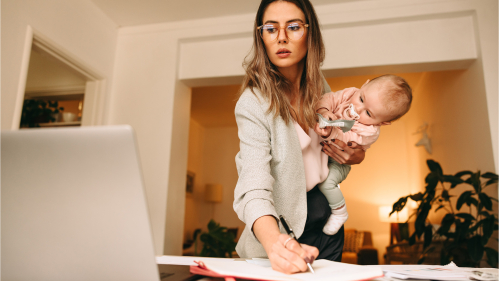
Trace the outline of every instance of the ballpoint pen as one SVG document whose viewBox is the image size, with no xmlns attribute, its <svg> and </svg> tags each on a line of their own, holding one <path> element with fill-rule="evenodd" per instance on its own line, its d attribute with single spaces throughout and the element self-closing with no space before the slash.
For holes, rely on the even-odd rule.
<svg viewBox="0 0 499 281">
<path fill-rule="evenodd" d="M 281 214 L 280 217 L 279 217 L 282 224 L 287 233 L 291 238 L 296 240 L 296 237 L 292 229 L 289 225 L 285 219 Z M 315 274 L 315 273 L 310 263 L 306 260 L 305 260 L 308 267 L 313 274 Z"/>
</svg>

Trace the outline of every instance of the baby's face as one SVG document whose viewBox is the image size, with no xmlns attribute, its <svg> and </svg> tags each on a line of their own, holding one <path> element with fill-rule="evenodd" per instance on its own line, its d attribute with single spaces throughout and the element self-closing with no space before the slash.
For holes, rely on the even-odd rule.
<svg viewBox="0 0 499 281">
<path fill-rule="evenodd" d="M 384 101 L 384 90 L 389 82 L 383 81 L 376 81 L 369 83 L 369 79 L 353 96 L 351 101 L 357 113 L 360 117 L 357 121 L 366 125 L 389 125 L 393 115 L 385 108 Z"/>
</svg>

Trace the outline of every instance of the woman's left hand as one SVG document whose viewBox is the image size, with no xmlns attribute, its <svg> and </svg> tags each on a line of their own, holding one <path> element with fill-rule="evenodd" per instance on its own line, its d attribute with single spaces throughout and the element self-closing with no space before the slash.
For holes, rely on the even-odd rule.
<svg viewBox="0 0 499 281">
<path fill-rule="evenodd" d="M 356 164 L 360 164 L 364 160 L 365 156 L 365 152 L 357 143 L 353 142 L 349 142 L 350 146 L 346 144 L 340 140 L 337 139 L 333 141 L 338 147 L 335 146 L 335 145 L 323 143 L 323 152 L 327 155 L 331 157 L 336 161 L 341 164 L 350 164 L 348 165 Z"/>
</svg>

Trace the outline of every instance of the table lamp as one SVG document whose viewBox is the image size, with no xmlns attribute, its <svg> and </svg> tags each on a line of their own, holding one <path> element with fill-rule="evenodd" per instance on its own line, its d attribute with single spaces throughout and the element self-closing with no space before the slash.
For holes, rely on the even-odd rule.
<svg viewBox="0 0 499 281">
<path fill-rule="evenodd" d="M 220 184 L 207 184 L 205 188 L 205 201 L 208 202 L 212 203 L 212 218 L 214 218 L 214 204 L 217 203 L 221 203 L 223 198 L 223 186 Z"/>
<path fill-rule="evenodd" d="M 395 239 L 396 242 L 401 242 L 403 237 L 408 239 L 408 231 L 409 231 L 407 222 L 408 218 L 408 209 L 406 208 L 399 212 L 394 212 L 390 217 L 389 215 L 392 210 L 392 206 L 379 206 L 379 220 L 382 222 L 390 222 L 390 245 L 392 245 Z"/>
</svg>

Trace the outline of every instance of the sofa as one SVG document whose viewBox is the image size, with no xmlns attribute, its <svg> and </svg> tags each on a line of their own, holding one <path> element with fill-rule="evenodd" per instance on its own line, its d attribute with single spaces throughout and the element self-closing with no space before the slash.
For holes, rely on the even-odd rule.
<svg viewBox="0 0 499 281">
<path fill-rule="evenodd" d="M 377 249 L 373 247 L 372 236 L 371 231 L 359 231 L 355 229 L 345 229 L 345 239 L 342 256 L 342 262 L 346 263 L 364 265 L 375 265 L 379 264 L 378 259 L 378 253 Z"/>
</svg>

